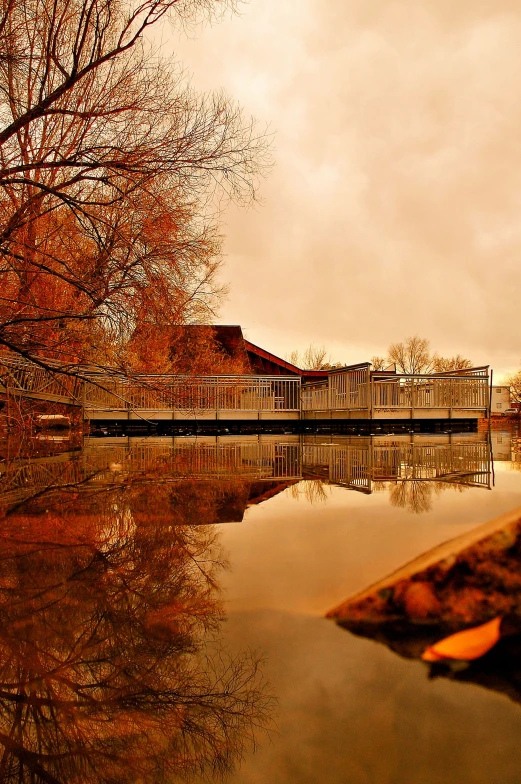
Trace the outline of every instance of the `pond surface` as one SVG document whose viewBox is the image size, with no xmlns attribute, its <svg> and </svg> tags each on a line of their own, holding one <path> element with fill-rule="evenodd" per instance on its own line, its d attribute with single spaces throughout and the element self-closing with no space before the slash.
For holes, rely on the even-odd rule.
<svg viewBox="0 0 521 784">
<path fill-rule="evenodd" d="M 402 784 L 519 784 L 521 759 L 521 664 L 489 664 L 487 670 L 437 672 L 407 650 L 407 629 L 398 644 L 351 632 L 324 617 L 328 611 L 425 552 L 521 505 L 521 455 L 518 434 L 506 429 L 489 433 L 363 437 L 293 437 L 89 439 L 73 450 L 69 441 L 44 438 L 6 448 L 0 466 L 0 503 L 4 513 L 0 547 L 0 742 L 4 749 L 0 764 L 0 781 L 85 782 L 174 782 L 191 773 L 196 779 L 237 784 L 291 783 Z"/>
</svg>

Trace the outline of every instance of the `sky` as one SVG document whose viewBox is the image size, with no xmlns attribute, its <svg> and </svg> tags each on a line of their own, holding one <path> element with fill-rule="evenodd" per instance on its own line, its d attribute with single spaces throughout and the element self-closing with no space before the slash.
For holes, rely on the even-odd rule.
<svg viewBox="0 0 521 784">
<path fill-rule="evenodd" d="M 224 90 L 273 134 L 274 167 L 260 186 L 261 203 L 247 209 L 231 206 L 223 217 L 225 261 L 222 276 L 231 292 L 221 311 L 219 323 L 241 324 L 248 340 L 282 357 L 313 344 L 326 347 L 332 361 L 354 363 L 385 355 L 389 344 L 415 334 L 430 340 L 432 350 L 449 357 L 460 352 L 476 365 L 491 364 L 496 380 L 521 366 L 519 295 L 521 290 L 521 9 L 512 0 L 266 0 L 248 0 L 238 14 L 184 36 L 167 37 L 165 49 L 183 63 L 196 90 Z"/>
</svg>

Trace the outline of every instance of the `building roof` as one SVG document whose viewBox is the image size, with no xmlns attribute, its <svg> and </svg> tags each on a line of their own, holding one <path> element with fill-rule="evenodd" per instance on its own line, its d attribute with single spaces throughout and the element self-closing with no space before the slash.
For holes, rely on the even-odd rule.
<svg viewBox="0 0 521 784">
<path fill-rule="evenodd" d="M 259 347 L 244 339 L 244 344 L 254 373 L 272 375 L 297 375 L 301 377 L 303 381 L 310 381 L 323 378 L 327 378 L 328 370 L 311 370 L 301 369 L 289 362 Z"/>
<path fill-rule="evenodd" d="M 185 330 L 189 333 L 195 334 L 199 331 L 205 331 L 212 330 L 213 338 L 227 356 L 233 359 L 244 359 L 249 365 L 252 373 L 256 375 L 293 375 L 300 376 L 306 382 L 327 378 L 327 370 L 312 370 L 302 369 L 245 339 L 240 325 L 185 325 L 176 328 Z"/>
</svg>

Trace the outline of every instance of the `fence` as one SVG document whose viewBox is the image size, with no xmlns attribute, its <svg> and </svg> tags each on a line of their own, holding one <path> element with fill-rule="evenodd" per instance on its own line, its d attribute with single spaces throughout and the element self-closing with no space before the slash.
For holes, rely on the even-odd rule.
<svg viewBox="0 0 521 784">
<path fill-rule="evenodd" d="M 302 393 L 302 409 L 307 411 L 328 410 L 368 410 L 370 379 L 370 363 L 358 365 L 331 372 L 326 382 L 304 385 Z"/>
<path fill-rule="evenodd" d="M 309 412 L 340 412 L 355 412 L 367 416 L 377 415 L 379 410 L 407 411 L 411 413 L 415 410 L 451 412 L 456 411 L 469 411 L 485 413 L 489 405 L 489 385 L 488 368 L 478 368 L 460 372 L 427 375 L 417 374 L 406 375 L 371 371 L 369 363 L 332 371 L 327 380 L 318 384 L 304 385 L 302 391 L 302 412 Z"/>
<path fill-rule="evenodd" d="M 67 366 L 61 363 L 45 360 L 44 366 L 21 359 L 6 357 L 0 357 L 0 391 L 8 391 L 21 394 L 26 397 L 52 402 L 61 402 L 77 405 L 81 403 L 83 380 L 76 375 L 77 368 Z"/>
<path fill-rule="evenodd" d="M 86 409 L 133 410 L 155 411 L 172 410 L 188 412 L 215 411 L 300 411 L 300 378 L 253 376 L 141 376 L 133 378 L 124 378 L 96 375 L 85 383 L 84 404 Z"/>
<path fill-rule="evenodd" d="M 301 412 L 310 416 L 325 412 L 332 417 L 342 412 L 353 418 L 383 418 L 387 415 L 427 416 L 442 417 L 462 412 L 476 416 L 484 415 L 489 405 L 489 385 L 488 368 L 479 368 L 447 374 L 409 375 L 371 371 L 369 362 L 331 371 L 326 381 L 301 386 L 301 377 L 267 376 L 180 376 L 140 375 L 130 376 L 93 372 L 90 368 L 69 366 L 45 360 L 45 367 L 22 359 L 0 358 L 0 391 L 8 391 L 37 399 L 83 405 L 87 416 L 100 416 L 100 412 L 126 412 L 146 412 L 150 413 L 177 412 L 189 417 L 213 412 L 251 412 L 262 416 L 261 412 L 278 417 L 298 418 Z"/>
<path fill-rule="evenodd" d="M 417 376 L 400 376 L 389 378 L 383 378 L 373 377 L 371 382 L 372 392 L 372 408 L 425 409 L 487 409 L 489 404 L 489 387 L 488 376 L 448 376 L 430 377 L 415 375 Z"/>
</svg>

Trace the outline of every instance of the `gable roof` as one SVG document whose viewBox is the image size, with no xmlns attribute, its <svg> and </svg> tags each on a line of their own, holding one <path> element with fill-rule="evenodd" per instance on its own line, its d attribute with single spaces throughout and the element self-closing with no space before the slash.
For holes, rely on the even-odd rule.
<svg viewBox="0 0 521 784">
<path fill-rule="evenodd" d="M 301 369 L 289 362 L 257 346 L 244 338 L 244 344 L 254 373 L 272 375 L 297 375 L 301 377 L 303 381 L 310 381 L 323 378 L 327 378 L 328 370 L 309 370 Z"/>
</svg>

